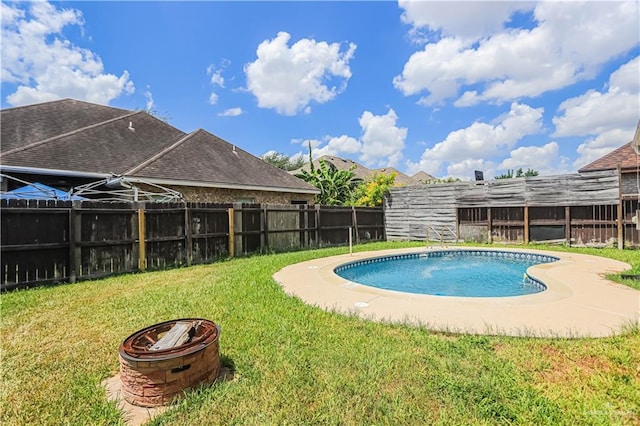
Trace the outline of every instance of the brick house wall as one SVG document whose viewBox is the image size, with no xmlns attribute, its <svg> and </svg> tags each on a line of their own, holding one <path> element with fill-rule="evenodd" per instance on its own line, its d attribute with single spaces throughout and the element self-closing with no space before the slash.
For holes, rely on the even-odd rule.
<svg viewBox="0 0 640 426">
<path fill-rule="evenodd" d="M 181 192 L 187 202 L 229 203 L 244 202 L 248 202 L 262 204 L 290 204 L 294 201 L 299 202 L 305 202 L 313 204 L 314 194 L 293 193 L 247 190 L 239 190 L 223 188 L 197 187 L 175 186 L 166 186 L 172 189 Z"/>
</svg>

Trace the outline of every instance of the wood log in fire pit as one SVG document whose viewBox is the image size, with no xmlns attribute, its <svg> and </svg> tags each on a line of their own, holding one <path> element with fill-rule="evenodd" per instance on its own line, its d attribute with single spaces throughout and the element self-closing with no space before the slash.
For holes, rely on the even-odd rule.
<svg viewBox="0 0 640 426">
<path fill-rule="evenodd" d="M 193 318 L 168 321 L 151 326 L 132 334 L 119 347 L 120 373 L 124 398 L 131 404 L 148 407 L 164 405 L 187 390 L 202 384 L 213 383 L 219 375 L 220 369 L 219 342 L 220 328 L 209 320 Z"/>
</svg>

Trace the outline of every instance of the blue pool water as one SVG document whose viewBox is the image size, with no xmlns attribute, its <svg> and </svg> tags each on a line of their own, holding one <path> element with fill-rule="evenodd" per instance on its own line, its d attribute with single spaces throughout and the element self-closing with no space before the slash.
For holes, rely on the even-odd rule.
<svg viewBox="0 0 640 426">
<path fill-rule="evenodd" d="M 526 270 L 532 265 L 557 261 L 555 257 L 536 254 L 487 250 L 443 250 L 424 253 L 415 253 L 368 259 L 338 266 L 333 272 L 346 279 L 358 283 L 383 289 L 412 293 L 448 296 L 471 297 L 499 297 L 524 295 L 536 293 L 546 290 L 546 285 L 526 275 Z"/>
</svg>

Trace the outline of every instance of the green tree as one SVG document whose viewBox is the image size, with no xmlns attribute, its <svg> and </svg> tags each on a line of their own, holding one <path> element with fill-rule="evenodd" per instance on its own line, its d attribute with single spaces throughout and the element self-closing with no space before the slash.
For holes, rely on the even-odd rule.
<svg viewBox="0 0 640 426">
<path fill-rule="evenodd" d="M 495 179 L 507 179 L 514 178 L 527 177 L 538 176 L 539 172 L 533 169 L 529 168 L 525 171 L 524 172 L 522 168 L 518 168 L 515 174 L 515 176 L 513 170 L 507 170 L 507 173 L 504 173 L 495 177 Z"/>
<path fill-rule="evenodd" d="M 356 188 L 361 184 L 362 179 L 356 178 L 353 171 L 353 167 L 347 170 L 340 170 L 332 163 L 325 160 L 321 160 L 317 169 L 313 163 L 311 146 L 309 143 L 309 159 L 310 167 L 309 171 L 305 170 L 295 175 L 316 187 L 322 192 L 315 197 L 316 204 L 329 205 L 349 205 L 353 203 Z"/>
<path fill-rule="evenodd" d="M 525 177 L 529 177 L 538 176 L 539 174 L 539 172 L 530 168 L 528 168 L 522 175 L 522 168 L 519 168 L 516 177 L 520 177 L 524 176 Z"/>
<path fill-rule="evenodd" d="M 389 189 L 394 186 L 397 173 L 393 172 L 389 174 L 379 173 L 375 172 L 370 181 L 361 183 L 356 190 L 355 205 L 360 206 L 379 206 L 383 205 L 384 197 L 389 193 Z"/>
<path fill-rule="evenodd" d="M 286 171 L 290 171 L 298 169 L 305 164 L 305 160 L 302 156 L 298 156 L 293 160 L 285 154 L 273 151 L 270 151 L 262 156 L 261 159 L 266 162 L 273 166 Z"/>
<path fill-rule="evenodd" d="M 507 170 L 507 172 L 497 176 L 495 176 L 495 179 L 510 179 L 514 177 L 513 170 Z"/>
</svg>

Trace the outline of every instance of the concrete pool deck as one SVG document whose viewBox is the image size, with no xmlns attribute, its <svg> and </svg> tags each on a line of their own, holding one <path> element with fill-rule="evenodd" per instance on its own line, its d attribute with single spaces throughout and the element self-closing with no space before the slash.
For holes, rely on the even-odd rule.
<svg viewBox="0 0 640 426">
<path fill-rule="evenodd" d="M 333 269 L 342 264 L 367 258 L 398 254 L 427 252 L 428 248 L 372 251 L 321 258 L 288 266 L 277 272 L 274 277 L 287 294 L 298 297 L 306 303 L 327 310 L 348 314 L 354 314 L 370 320 L 417 325 L 433 330 L 460 333 L 521 336 L 554 337 L 602 337 L 619 334 L 626 326 L 640 324 L 640 291 L 607 280 L 604 276 L 610 273 L 617 273 L 630 268 L 629 264 L 606 258 L 588 255 L 524 249 L 462 247 L 450 247 L 449 250 L 491 250 L 533 253 L 559 257 L 560 261 L 532 266 L 528 270 L 528 274 L 547 285 L 547 291 L 525 296 L 499 297 L 456 297 L 413 294 L 379 289 L 351 282 L 335 274 Z"/>
</svg>

